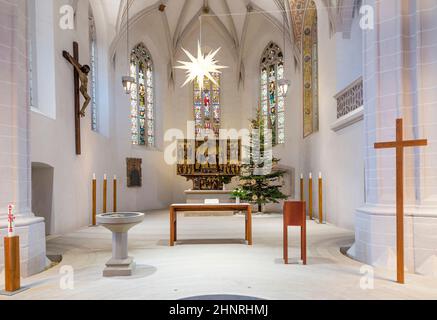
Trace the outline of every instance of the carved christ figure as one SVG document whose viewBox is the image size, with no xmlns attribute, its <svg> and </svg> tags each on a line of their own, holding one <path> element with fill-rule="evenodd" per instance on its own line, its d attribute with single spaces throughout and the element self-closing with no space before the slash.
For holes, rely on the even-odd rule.
<svg viewBox="0 0 437 320">
<path fill-rule="evenodd" d="M 90 71 L 90 67 L 87 65 L 80 65 L 78 61 L 71 56 L 67 51 L 63 51 L 63 55 L 65 59 L 66 59 L 73 65 L 75 69 L 78 73 L 80 82 L 81 82 L 80 89 L 80 91 L 85 100 L 85 101 L 79 113 L 81 117 L 85 117 L 85 112 L 88 106 L 91 101 L 91 97 L 88 94 L 88 75 Z"/>
</svg>

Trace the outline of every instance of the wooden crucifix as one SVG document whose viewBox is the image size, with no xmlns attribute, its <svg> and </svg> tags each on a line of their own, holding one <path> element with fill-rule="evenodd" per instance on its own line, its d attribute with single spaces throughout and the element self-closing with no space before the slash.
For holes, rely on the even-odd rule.
<svg viewBox="0 0 437 320">
<path fill-rule="evenodd" d="M 77 42 L 73 42 L 73 57 L 67 51 L 63 51 L 63 56 L 67 61 L 73 65 L 74 69 L 74 105 L 75 127 L 75 134 L 76 154 L 79 155 L 81 154 L 81 135 L 80 118 L 85 116 L 85 112 L 92 98 L 88 94 L 88 75 L 90 71 L 90 67 L 87 65 L 80 65 L 79 60 L 79 47 Z M 80 95 L 81 93 L 85 100 L 81 109 L 80 105 Z"/>
<path fill-rule="evenodd" d="M 405 284 L 404 265 L 404 148 L 409 147 L 427 146 L 428 142 L 426 139 L 414 140 L 403 140 L 403 119 L 396 119 L 396 141 L 375 143 L 374 148 L 377 149 L 396 148 L 396 239 L 397 261 L 397 282 L 401 284 Z"/>
</svg>

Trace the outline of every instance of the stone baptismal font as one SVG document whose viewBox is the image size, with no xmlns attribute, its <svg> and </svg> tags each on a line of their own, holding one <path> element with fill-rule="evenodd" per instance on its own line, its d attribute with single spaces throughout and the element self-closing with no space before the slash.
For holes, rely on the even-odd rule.
<svg viewBox="0 0 437 320">
<path fill-rule="evenodd" d="M 145 216 L 144 213 L 109 213 L 105 214 L 97 215 L 97 223 L 102 226 L 108 229 L 112 232 L 112 258 L 106 263 L 106 267 L 103 272 L 103 277 L 126 276 L 131 276 L 135 269 L 135 263 L 133 258 L 128 256 L 128 231 L 133 227 L 143 221 Z"/>
</svg>

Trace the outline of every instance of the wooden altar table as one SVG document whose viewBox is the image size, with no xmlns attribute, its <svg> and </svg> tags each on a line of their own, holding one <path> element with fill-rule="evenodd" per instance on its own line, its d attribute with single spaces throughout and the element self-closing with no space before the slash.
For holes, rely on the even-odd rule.
<svg viewBox="0 0 437 320">
<path fill-rule="evenodd" d="M 196 211 L 246 211 L 245 228 L 245 239 L 248 245 L 252 245 L 252 209 L 251 204 L 245 203 L 238 204 L 234 203 L 210 204 L 196 204 L 174 204 L 170 206 L 170 246 L 174 246 L 175 241 L 177 241 L 177 212 Z"/>
</svg>

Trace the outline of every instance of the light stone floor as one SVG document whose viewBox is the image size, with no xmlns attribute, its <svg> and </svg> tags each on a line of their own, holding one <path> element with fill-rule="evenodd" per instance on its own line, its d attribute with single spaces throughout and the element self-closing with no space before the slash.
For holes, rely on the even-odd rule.
<svg viewBox="0 0 437 320">
<path fill-rule="evenodd" d="M 313 222 L 308 222 L 309 261 L 307 266 L 298 264 L 299 248 L 299 230 L 290 228 L 290 259 L 291 265 L 282 264 L 282 219 L 281 215 L 253 216 L 253 247 L 230 240 L 244 237 L 244 216 L 224 217 L 179 217 L 179 239 L 210 239 L 202 241 L 186 241 L 174 247 L 168 247 L 169 229 L 167 211 L 148 212 L 144 222 L 130 231 L 130 254 L 135 257 L 138 267 L 135 275 L 129 278 L 102 278 L 104 263 L 111 257 L 111 233 L 103 228 L 85 228 L 76 232 L 52 238 L 47 243 L 47 252 L 63 254 L 63 259 L 60 264 L 42 273 L 23 280 L 23 285 L 30 286 L 29 290 L 11 298 L 1 297 L 0 299 L 174 299 L 200 295 L 225 294 L 252 296 L 267 299 L 437 299 L 437 279 L 407 274 L 407 285 L 399 285 L 394 282 L 395 271 L 376 270 L 374 289 L 364 290 L 360 288 L 361 264 L 342 255 L 338 248 L 351 245 L 353 241 L 353 233 L 330 225 L 319 225 Z M 62 289 L 60 284 L 65 283 L 65 271 L 74 270 L 74 289 Z"/>
</svg>

